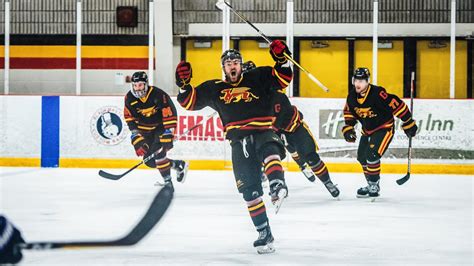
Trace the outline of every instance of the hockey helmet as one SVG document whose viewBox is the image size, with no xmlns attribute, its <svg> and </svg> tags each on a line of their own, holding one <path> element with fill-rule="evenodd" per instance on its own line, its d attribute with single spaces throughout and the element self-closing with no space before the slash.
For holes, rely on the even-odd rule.
<svg viewBox="0 0 474 266">
<path fill-rule="evenodd" d="M 144 98 L 148 91 L 148 77 L 145 71 L 138 71 L 133 74 L 131 78 L 132 86 L 131 92 L 134 97 L 139 98 Z M 144 83 L 145 88 L 142 90 L 138 90 L 138 91 L 134 89 L 134 84 L 136 83 Z"/>
<path fill-rule="evenodd" d="M 352 79 L 352 84 L 354 84 L 354 82 L 356 79 L 361 80 L 365 80 L 368 82 L 370 82 L 370 72 L 368 68 L 364 67 L 358 67 L 354 72 Z"/>
<path fill-rule="evenodd" d="M 256 68 L 256 66 L 254 62 L 252 61 L 248 61 L 242 64 L 242 73 L 245 73 L 255 68 Z"/>
<path fill-rule="evenodd" d="M 243 59 L 241 53 L 237 50 L 233 49 L 229 49 L 224 52 L 221 57 L 221 65 L 224 66 L 225 61 L 230 60 L 238 59 L 242 65 Z"/>
</svg>

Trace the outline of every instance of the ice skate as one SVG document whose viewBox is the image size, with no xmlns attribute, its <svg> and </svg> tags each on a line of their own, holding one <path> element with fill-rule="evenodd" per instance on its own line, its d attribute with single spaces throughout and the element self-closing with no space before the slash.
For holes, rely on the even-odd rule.
<svg viewBox="0 0 474 266">
<path fill-rule="evenodd" d="M 371 200 L 374 201 L 375 199 L 375 198 L 379 197 L 380 188 L 379 185 L 379 181 L 373 182 L 369 181 L 368 192 L 368 196 L 373 199 Z"/>
<path fill-rule="evenodd" d="M 187 176 L 188 169 L 189 167 L 189 163 L 185 161 L 180 160 L 176 160 L 174 161 L 175 167 L 174 165 L 173 169 L 176 170 L 177 176 L 177 181 L 181 183 L 184 183 Z"/>
<path fill-rule="evenodd" d="M 308 180 L 311 182 L 314 182 L 316 179 L 314 172 L 308 167 L 305 165 L 307 164 L 303 165 L 300 169 Z"/>
<path fill-rule="evenodd" d="M 283 180 L 275 179 L 270 182 L 270 192 L 271 200 L 273 204 L 275 207 L 275 214 L 277 214 L 284 200 L 288 195 L 288 189 L 284 181 Z"/>
<path fill-rule="evenodd" d="M 367 184 L 367 186 L 359 188 L 357 191 L 357 198 L 367 198 L 369 197 L 368 193 L 369 195 L 369 187 Z"/>
<path fill-rule="evenodd" d="M 263 228 L 264 229 L 258 231 L 259 235 L 256 241 L 255 240 L 253 245 L 256 249 L 258 254 L 266 254 L 275 252 L 275 250 L 273 244 L 274 239 L 272 235 L 270 227 L 267 224 L 267 226 Z"/>
<path fill-rule="evenodd" d="M 163 187 L 166 186 L 172 189 L 173 193 L 174 192 L 174 188 L 171 178 L 171 176 L 166 176 L 168 177 L 164 177 L 164 182 L 156 181 L 155 186 L 159 186 Z"/>
<path fill-rule="evenodd" d="M 334 183 L 330 180 L 329 180 L 325 182 L 324 185 L 333 197 L 336 198 L 339 196 L 340 192 L 340 191 L 337 187 L 337 185 L 333 184 Z"/>
</svg>

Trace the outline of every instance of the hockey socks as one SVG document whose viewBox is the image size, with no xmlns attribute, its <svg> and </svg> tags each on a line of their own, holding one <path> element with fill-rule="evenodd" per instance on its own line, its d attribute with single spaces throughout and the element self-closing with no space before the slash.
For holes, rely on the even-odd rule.
<svg viewBox="0 0 474 266">
<path fill-rule="evenodd" d="M 330 180 L 330 179 L 327 167 L 326 166 L 322 160 L 317 161 L 316 163 L 310 162 L 310 165 L 309 165 L 316 176 L 324 183 Z"/>
<path fill-rule="evenodd" d="M 156 168 L 158 169 L 162 176 L 164 178 L 168 176 L 170 176 L 170 170 L 172 165 L 170 160 L 169 159 L 165 157 L 166 158 L 157 159 L 156 162 Z"/>
<path fill-rule="evenodd" d="M 340 193 L 340 192 L 336 185 L 331 181 L 328 170 L 326 166 L 323 161 L 319 159 L 317 163 L 310 162 L 310 166 L 315 175 L 316 175 L 324 185 L 329 192 L 333 197 L 338 197 Z"/>
<path fill-rule="evenodd" d="M 268 219 L 267 217 L 265 205 L 261 197 L 258 197 L 258 198 L 251 201 L 246 201 L 249 213 L 253 223 L 257 229 L 258 230 L 268 225 Z"/>
<path fill-rule="evenodd" d="M 284 198 L 286 198 L 288 194 L 288 189 L 285 183 L 283 169 L 281 164 L 281 160 L 279 155 L 268 155 L 264 160 L 264 170 L 267 177 L 270 183 L 270 193 L 272 202 L 276 208 L 275 207 L 275 212 L 278 213 L 280 207 L 283 202 Z"/>
</svg>

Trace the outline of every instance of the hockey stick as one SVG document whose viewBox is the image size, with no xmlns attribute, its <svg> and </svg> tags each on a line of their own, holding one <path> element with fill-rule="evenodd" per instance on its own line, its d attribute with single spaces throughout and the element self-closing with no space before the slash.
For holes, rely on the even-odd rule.
<svg viewBox="0 0 474 266">
<path fill-rule="evenodd" d="M 407 174 L 403 177 L 395 181 L 399 185 L 401 185 L 408 181 L 410 177 L 411 173 L 411 167 L 412 147 L 412 138 L 410 135 L 409 139 L 408 152 L 408 163 Z M 415 72 L 411 72 L 411 80 L 410 99 L 410 109 L 412 113 L 412 117 L 413 115 L 413 106 L 414 88 L 414 84 Z"/>
<path fill-rule="evenodd" d="M 223 0 L 219 0 L 215 5 L 218 9 L 223 10 L 227 5 L 231 11 L 238 16 L 241 20 L 245 22 L 253 28 L 267 43 L 271 44 L 272 41 L 252 23 L 242 15 L 236 11 L 235 10 L 227 1 Z M 284 56 L 301 70 L 314 82 L 321 88 L 326 92 L 329 92 L 329 89 L 324 85 L 313 75 L 307 70 L 303 67 L 290 56 L 284 52 Z"/>
<path fill-rule="evenodd" d="M 172 202 L 173 196 L 173 191 L 170 187 L 165 187 L 159 191 L 153 200 L 150 206 L 145 214 L 135 227 L 125 236 L 116 240 L 106 241 L 88 241 L 66 242 L 32 242 L 18 245 L 23 249 L 34 250 L 65 249 L 92 248 L 95 247 L 108 247 L 129 246 L 134 245 L 144 238 L 160 220 L 166 212 Z"/>
<path fill-rule="evenodd" d="M 100 170 L 98 174 L 102 177 L 112 180 L 118 180 L 120 179 L 141 165 L 149 161 L 162 151 L 163 148 L 160 148 L 159 150 L 153 153 L 131 168 L 125 172 L 121 174 L 117 175 L 106 172 L 102 170 Z M 186 135 L 190 133 L 190 132 L 203 124 L 203 123 L 211 118 L 217 114 L 217 112 L 214 112 L 199 123 L 198 123 L 186 131 L 178 137 L 177 137 L 175 141 L 178 141 L 181 137 Z"/>
<path fill-rule="evenodd" d="M 102 170 L 99 170 L 99 175 L 104 178 L 112 180 L 116 180 L 120 179 L 141 165 L 149 161 L 155 157 L 155 156 L 161 152 L 163 148 L 161 146 L 161 148 L 150 155 L 131 168 L 125 172 L 121 174 L 117 175 L 106 172 Z"/>
</svg>

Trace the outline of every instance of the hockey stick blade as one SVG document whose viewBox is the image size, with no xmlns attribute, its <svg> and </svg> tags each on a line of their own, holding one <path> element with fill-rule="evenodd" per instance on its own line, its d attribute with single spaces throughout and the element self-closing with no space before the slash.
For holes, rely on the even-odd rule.
<svg viewBox="0 0 474 266">
<path fill-rule="evenodd" d="M 108 173 L 102 170 L 99 171 L 99 175 L 102 177 L 107 178 L 105 179 L 116 180 L 121 179 L 121 178 L 140 166 L 141 165 L 146 162 L 153 159 L 158 154 L 163 150 L 163 147 L 161 147 L 161 148 L 142 160 L 142 161 L 131 168 L 125 172 L 119 175 L 116 175 Z"/>
<path fill-rule="evenodd" d="M 73 242 L 32 242 L 19 245 L 21 249 L 36 250 L 63 249 L 75 249 L 101 247 L 110 247 L 129 246 L 134 245 L 144 238 L 162 218 L 171 204 L 173 197 L 173 193 L 172 189 L 168 187 L 165 187 L 157 193 L 146 213 L 134 228 L 125 236 L 117 240 L 105 241 L 95 241 Z"/>
<path fill-rule="evenodd" d="M 396 179 L 396 183 L 399 185 L 402 185 L 410 179 L 410 173 L 407 173 L 405 176 L 397 180 Z"/>
<path fill-rule="evenodd" d="M 100 176 L 107 179 L 113 180 L 117 180 L 123 177 L 124 175 L 125 174 L 116 175 L 109 173 L 106 172 L 102 170 L 100 170 L 99 173 Z"/>
</svg>

